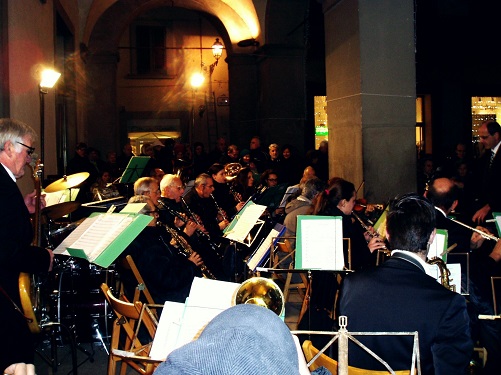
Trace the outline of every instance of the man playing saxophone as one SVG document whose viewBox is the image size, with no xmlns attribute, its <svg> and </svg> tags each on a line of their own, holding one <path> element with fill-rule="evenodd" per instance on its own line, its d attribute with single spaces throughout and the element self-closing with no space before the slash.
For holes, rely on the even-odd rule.
<svg viewBox="0 0 501 375">
<path fill-rule="evenodd" d="M 194 276 L 202 276 L 199 266 L 204 262 L 198 253 L 192 252 L 188 257 L 182 254 L 171 242 L 171 234 L 167 232 L 165 227 L 157 225 L 158 210 L 148 196 L 133 196 L 128 203 L 146 203 L 139 213 L 152 216 L 152 220 L 123 252 L 120 259 L 124 259 L 127 255 L 131 255 L 149 290 L 155 302 L 160 303 L 167 301 L 184 302 L 189 293 Z M 121 274 L 127 296 L 132 296 L 137 283 L 130 270 L 122 269 Z M 123 262 L 116 263 L 120 266 Z"/>
</svg>

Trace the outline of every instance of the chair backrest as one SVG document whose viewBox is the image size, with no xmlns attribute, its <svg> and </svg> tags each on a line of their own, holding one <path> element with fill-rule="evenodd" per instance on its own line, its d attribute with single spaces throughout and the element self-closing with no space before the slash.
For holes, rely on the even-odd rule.
<svg viewBox="0 0 501 375">
<path fill-rule="evenodd" d="M 337 375 L 338 363 L 337 361 L 333 359 L 322 353 L 310 366 L 309 369 L 312 371 L 322 366 L 328 369 L 333 375 Z M 308 363 L 319 353 L 319 349 L 315 348 L 310 340 L 304 340 L 302 347 L 305 358 Z M 351 366 L 348 366 L 348 375 L 384 375 L 389 373 L 388 371 L 384 371 L 368 370 L 355 367 Z M 396 375 L 409 375 L 411 370 L 400 370 L 395 372 Z"/>
<path fill-rule="evenodd" d="M 131 255 L 127 255 L 126 260 L 138 284 L 135 289 L 135 292 L 133 301 L 137 301 L 141 299 L 140 298 L 141 293 L 143 294 L 148 304 L 154 304 L 155 302 L 152 297 L 145 283 L 143 278 L 136 265 Z"/>
<path fill-rule="evenodd" d="M 101 287 L 107 301 L 115 313 L 117 317 L 114 324 L 113 329 L 110 351 L 110 356 L 108 370 L 108 374 L 115 374 L 117 361 L 122 361 L 122 367 L 121 374 L 125 375 L 126 367 L 130 366 L 139 373 L 144 375 L 153 373 L 154 369 L 160 362 L 151 360 L 149 356 L 152 341 L 155 335 L 157 323 L 153 315 L 148 309 L 148 305 L 144 304 L 140 301 L 130 302 L 122 300 L 114 296 L 107 284 L 103 283 Z M 148 342 L 143 345 L 138 338 L 139 329 L 143 324 L 146 329 L 148 334 L 143 335 Z M 124 351 L 130 353 L 125 356 Z"/>
</svg>

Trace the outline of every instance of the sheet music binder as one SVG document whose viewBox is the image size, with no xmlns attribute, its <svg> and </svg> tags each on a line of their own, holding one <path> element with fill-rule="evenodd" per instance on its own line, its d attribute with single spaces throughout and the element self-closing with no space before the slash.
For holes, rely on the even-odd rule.
<svg viewBox="0 0 501 375">
<path fill-rule="evenodd" d="M 149 156 L 133 156 L 129 161 L 129 162 L 121 177 L 120 178 L 119 183 L 133 183 L 140 178 L 150 158 Z"/>
<path fill-rule="evenodd" d="M 55 254 L 69 255 L 87 260 L 91 263 L 107 268 L 114 261 L 148 224 L 152 220 L 151 216 L 139 214 L 111 213 L 93 213 L 90 217 L 84 220 L 74 231 L 70 233 L 54 251 Z"/>
<path fill-rule="evenodd" d="M 297 220 L 295 265 L 295 269 L 311 269 L 320 270 L 343 271 L 345 267 L 343 244 L 342 218 L 339 216 L 298 215 Z"/>
<path fill-rule="evenodd" d="M 224 231 L 223 237 L 250 247 L 258 236 L 265 222 L 258 218 L 263 214 L 267 207 L 265 206 L 259 205 L 249 200 L 243 207 Z"/>
<path fill-rule="evenodd" d="M 494 218 L 497 231 L 498 231 L 498 236 L 501 235 L 501 212 L 493 212 L 492 214 Z"/>
</svg>

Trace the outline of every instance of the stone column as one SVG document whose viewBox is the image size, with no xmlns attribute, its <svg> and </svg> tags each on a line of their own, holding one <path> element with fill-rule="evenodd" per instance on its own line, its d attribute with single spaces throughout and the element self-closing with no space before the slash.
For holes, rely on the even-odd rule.
<svg viewBox="0 0 501 375">
<path fill-rule="evenodd" d="M 326 0 L 324 4 L 326 56 L 327 104 L 329 131 L 329 145 L 330 177 L 340 176 L 358 185 L 365 181 L 364 189 L 358 193 L 374 203 L 383 203 L 397 194 L 416 190 L 415 106 L 415 61 L 414 30 L 414 5 L 412 0 Z"/>
<path fill-rule="evenodd" d="M 126 132 L 126 129 L 120 129 L 119 125 L 117 109 L 117 96 L 116 92 L 117 88 L 116 77 L 118 54 L 113 52 L 100 52 L 87 55 L 86 66 L 86 95 L 83 99 L 85 103 L 85 122 L 82 131 L 78 131 L 78 141 L 84 141 L 90 143 L 87 145 L 97 148 L 104 157 L 108 151 L 113 150 L 120 151 L 122 146 L 120 143 L 120 131 Z"/>
</svg>

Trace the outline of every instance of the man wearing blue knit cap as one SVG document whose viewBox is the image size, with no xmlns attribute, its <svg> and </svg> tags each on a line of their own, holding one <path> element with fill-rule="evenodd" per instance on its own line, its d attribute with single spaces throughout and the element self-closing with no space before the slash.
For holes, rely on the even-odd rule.
<svg viewBox="0 0 501 375">
<path fill-rule="evenodd" d="M 300 373 L 298 355 L 293 338 L 288 328 L 276 314 L 265 308 L 254 305 L 237 305 L 222 312 L 209 323 L 200 335 L 198 339 L 183 346 L 172 352 L 164 363 L 157 368 L 155 375 L 171 374 L 237 375 L 266 374 L 271 375 L 292 375 Z"/>
</svg>

